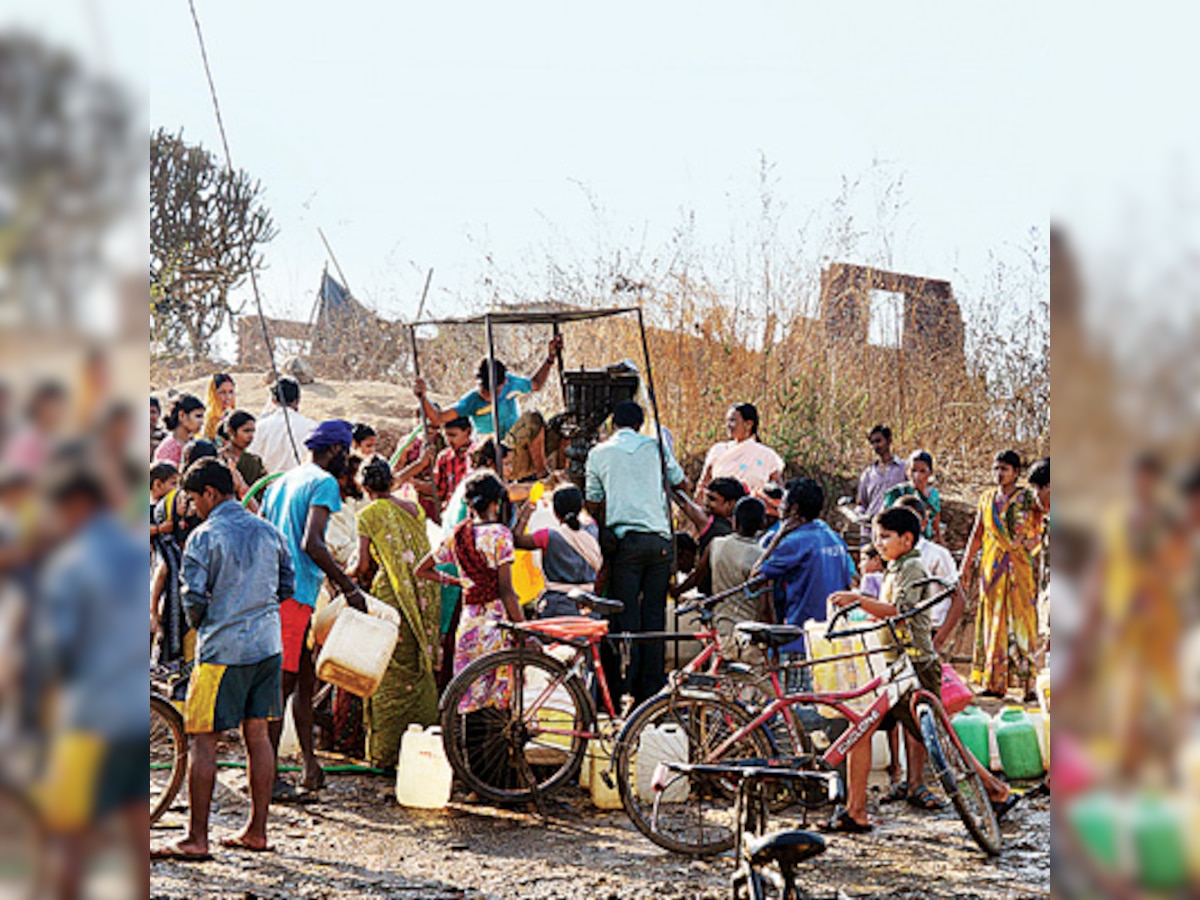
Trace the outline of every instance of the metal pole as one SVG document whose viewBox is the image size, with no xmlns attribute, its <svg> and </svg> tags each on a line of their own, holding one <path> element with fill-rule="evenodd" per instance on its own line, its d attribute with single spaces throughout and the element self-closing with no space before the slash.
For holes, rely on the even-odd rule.
<svg viewBox="0 0 1200 900">
<path fill-rule="evenodd" d="M 557 368 L 562 394 L 564 409 L 565 410 L 567 406 L 567 388 L 564 375 L 564 367 L 563 354 L 560 348 L 557 353 Z M 556 338 L 560 336 L 560 330 L 558 322 L 554 321 L 552 324 L 552 336 Z"/>
<path fill-rule="evenodd" d="M 486 380 L 491 398 L 491 415 L 493 423 L 493 437 L 495 444 L 497 474 L 502 485 L 507 493 L 507 483 L 505 478 L 499 429 L 499 414 L 498 410 L 500 385 L 493 384 L 495 367 L 494 339 L 491 314 L 487 313 L 485 317 L 485 331 L 487 348 L 488 368 Z"/>
<path fill-rule="evenodd" d="M 414 324 L 408 326 L 413 357 L 414 377 L 419 378 L 420 376 L 418 347 Z M 420 418 L 422 429 L 422 438 L 425 443 L 429 444 L 429 424 L 425 409 L 424 397 L 418 404 Z M 441 505 L 439 499 L 436 477 L 434 477 L 434 467 L 431 462 L 430 476 L 434 506 L 440 518 L 441 512 Z"/>
</svg>

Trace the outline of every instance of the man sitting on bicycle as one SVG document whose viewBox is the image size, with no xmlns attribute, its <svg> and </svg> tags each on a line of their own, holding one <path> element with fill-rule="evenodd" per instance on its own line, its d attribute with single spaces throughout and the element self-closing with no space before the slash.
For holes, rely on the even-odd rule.
<svg viewBox="0 0 1200 900">
<path fill-rule="evenodd" d="M 858 602 L 866 613 L 880 619 L 901 615 L 917 607 L 936 586 L 917 584 L 928 577 L 915 546 L 921 532 L 921 521 L 909 508 L 895 507 L 875 516 L 873 520 L 873 542 L 886 563 L 886 571 L 879 600 L 851 591 L 841 591 L 830 595 L 830 602 L 838 609 Z M 847 756 L 847 808 L 836 812 L 825 830 L 855 833 L 871 831 L 866 806 L 867 785 L 871 763 L 871 742 L 863 740 L 854 746 Z M 905 620 L 900 633 L 922 688 L 941 699 L 941 665 L 933 645 L 930 615 L 927 609 Z M 908 796 L 925 809 L 940 809 L 942 805 L 923 782 L 926 752 L 906 696 L 879 725 L 886 728 L 892 715 L 906 728 Z M 1013 801 L 1010 788 L 976 763 L 988 795 L 998 814 L 1007 811 Z"/>
</svg>

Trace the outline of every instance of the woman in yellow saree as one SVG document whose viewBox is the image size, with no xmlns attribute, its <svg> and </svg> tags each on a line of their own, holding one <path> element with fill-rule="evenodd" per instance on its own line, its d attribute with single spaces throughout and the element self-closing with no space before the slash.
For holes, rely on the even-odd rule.
<svg viewBox="0 0 1200 900">
<path fill-rule="evenodd" d="M 378 691 L 364 702 L 367 756 L 372 765 L 390 770 L 396 766 L 401 737 L 410 724 L 431 725 L 438 721 L 438 693 L 434 674 L 439 646 L 440 598 L 438 585 L 416 579 L 413 574 L 416 564 L 430 551 L 423 513 L 417 505 L 391 497 L 392 471 L 386 460 L 378 455 L 362 466 L 360 480 L 372 501 L 358 513 L 359 553 L 353 575 L 362 580 L 375 571 L 369 593 L 401 612 L 400 636 Z"/>
<path fill-rule="evenodd" d="M 971 679 L 988 696 L 1004 696 L 1010 685 L 1023 690 L 1027 702 L 1034 698 L 1035 662 L 1038 634 L 1037 585 L 1032 553 L 1040 544 L 1043 516 L 1032 489 L 1016 485 L 1022 464 L 1018 453 L 1010 450 L 997 454 L 993 468 L 997 487 L 986 490 L 980 497 L 976 519 L 963 561 L 962 581 L 965 592 L 969 592 L 976 552 L 983 551 L 979 569 L 980 596 L 976 617 L 975 641 Z"/>
</svg>

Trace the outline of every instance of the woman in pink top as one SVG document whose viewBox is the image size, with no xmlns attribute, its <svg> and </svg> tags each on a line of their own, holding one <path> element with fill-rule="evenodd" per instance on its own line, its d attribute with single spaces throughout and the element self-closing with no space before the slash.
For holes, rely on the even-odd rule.
<svg viewBox="0 0 1200 900">
<path fill-rule="evenodd" d="M 752 403 L 733 405 L 726 414 L 726 425 L 731 439 L 714 445 L 707 454 L 699 485 L 701 489 L 716 478 L 731 477 L 741 482 L 748 492 L 758 490 L 770 482 L 781 483 L 784 462 L 776 452 L 759 441 L 758 433 L 759 417 L 757 409 Z"/>
<path fill-rule="evenodd" d="M 181 394 L 175 398 L 164 422 L 170 433 L 158 446 L 154 459 L 158 461 L 170 461 L 178 467 L 181 466 L 183 446 L 199 433 L 203 425 L 205 406 L 195 395 Z"/>
</svg>

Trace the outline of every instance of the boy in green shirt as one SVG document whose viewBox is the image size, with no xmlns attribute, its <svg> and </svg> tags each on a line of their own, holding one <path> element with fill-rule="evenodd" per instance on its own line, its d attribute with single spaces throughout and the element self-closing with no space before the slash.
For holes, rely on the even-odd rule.
<svg viewBox="0 0 1200 900">
<path fill-rule="evenodd" d="M 880 596 L 877 600 L 852 591 L 837 592 L 829 597 L 836 609 L 859 602 L 864 612 L 880 620 L 907 613 L 938 591 L 935 584 L 918 585 L 928 576 L 915 547 L 922 528 L 918 516 L 907 508 L 895 507 L 875 516 L 873 523 L 873 543 L 887 564 Z M 866 807 L 866 792 L 871 762 L 870 740 L 862 740 L 851 749 L 847 758 L 847 807 L 829 823 L 828 830 L 861 833 L 871 830 Z M 897 630 L 910 655 L 915 672 L 922 688 L 941 699 L 941 664 L 933 645 L 930 612 L 925 610 L 899 624 Z M 880 725 L 885 726 L 892 715 L 905 726 L 908 776 L 908 798 L 913 805 L 928 809 L 940 809 L 943 805 L 922 781 L 927 754 L 917 726 L 913 720 L 907 694 Z M 976 763 L 988 795 L 999 815 L 1011 808 L 1014 798 L 1007 786 Z"/>
</svg>

